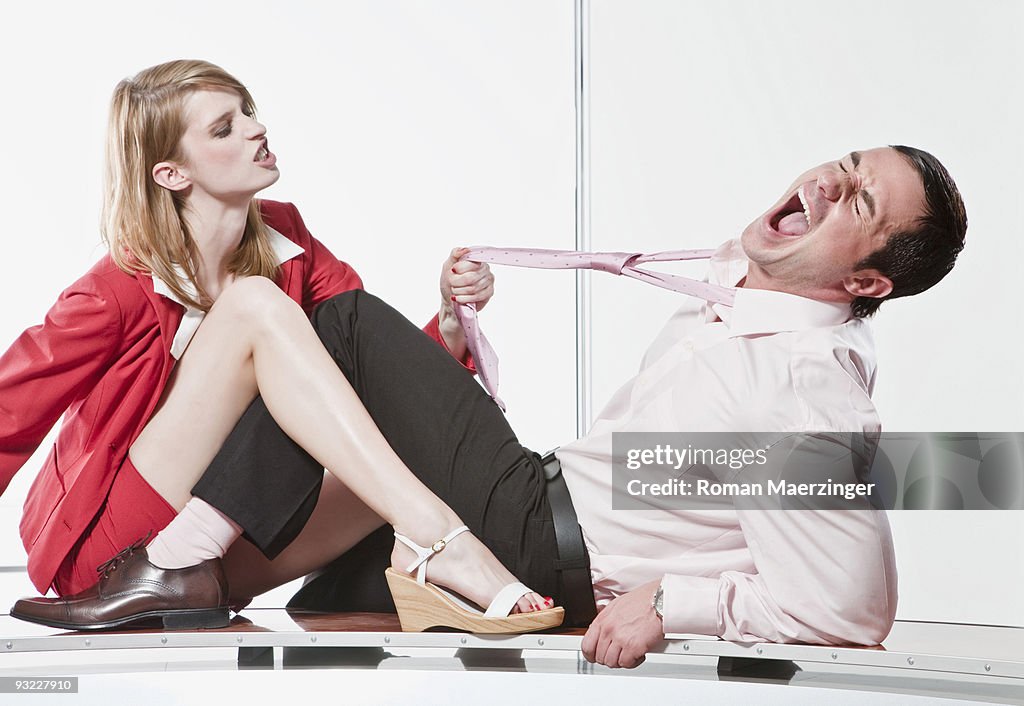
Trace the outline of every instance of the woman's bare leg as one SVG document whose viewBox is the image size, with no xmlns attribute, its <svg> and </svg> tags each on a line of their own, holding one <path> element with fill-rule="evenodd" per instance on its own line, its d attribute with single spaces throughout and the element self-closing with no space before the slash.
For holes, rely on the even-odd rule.
<svg viewBox="0 0 1024 706">
<path fill-rule="evenodd" d="M 168 501 L 180 509 L 190 497 L 190 490 L 208 465 L 249 403 L 260 393 L 281 428 L 366 503 L 373 512 L 418 543 L 427 547 L 461 522 L 452 510 L 425 487 L 398 459 L 319 340 L 302 310 L 268 279 L 253 277 L 238 281 L 225 290 L 196 333 L 157 412 L 129 451 L 133 462 L 145 479 Z M 485 606 L 500 588 L 514 578 L 476 538 L 468 537 L 452 544 L 430 563 L 430 579 L 452 588 Z M 397 544 L 393 558 L 399 569 L 415 557 L 411 551 Z M 540 597 L 533 593 L 520 601 L 520 609 L 544 605 Z"/>
<path fill-rule="evenodd" d="M 235 542 L 224 558 L 224 564 L 233 601 L 250 598 L 323 567 L 354 546 L 366 536 L 384 524 L 381 518 L 331 474 L 326 473 L 314 511 L 298 536 L 273 560 L 267 559 L 263 553 L 248 541 Z"/>
</svg>

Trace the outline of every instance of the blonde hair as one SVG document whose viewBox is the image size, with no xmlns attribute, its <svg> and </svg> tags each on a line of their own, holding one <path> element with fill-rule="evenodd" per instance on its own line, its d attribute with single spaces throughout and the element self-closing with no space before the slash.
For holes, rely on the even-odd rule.
<svg viewBox="0 0 1024 706">
<path fill-rule="evenodd" d="M 186 205 L 184 195 L 159 186 L 152 177 L 153 166 L 162 161 L 184 162 L 180 144 L 186 128 L 185 107 L 187 98 L 198 89 L 224 89 L 238 92 L 247 113 L 254 114 L 255 106 L 250 93 L 239 81 L 218 66 L 199 60 L 177 60 L 151 67 L 119 83 L 112 97 L 107 138 L 105 199 L 102 220 L 102 234 L 115 263 L 127 273 L 148 272 L 160 278 L 185 303 L 207 311 L 213 302 L 200 285 L 196 274 L 197 246 L 183 217 Z M 240 276 L 259 275 L 275 280 L 278 269 L 267 228 L 260 215 L 258 203 L 254 198 L 250 203 L 242 240 L 228 267 L 229 271 Z M 195 297 L 189 294 L 175 266 L 181 268 L 196 293 Z"/>
</svg>

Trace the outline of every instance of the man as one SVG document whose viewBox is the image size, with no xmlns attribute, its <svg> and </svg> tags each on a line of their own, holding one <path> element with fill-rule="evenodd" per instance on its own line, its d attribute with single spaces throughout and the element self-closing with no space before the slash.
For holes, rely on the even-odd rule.
<svg viewBox="0 0 1024 706">
<path fill-rule="evenodd" d="M 918 293 L 938 282 L 952 267 L 966 232 L 966 213 L 953 181 L 935 158 L 914 148 L 892 147 L 852 153 L 802 174 L 772 208 L 746 228 L 739 241 L 722 245 L 711 262 L 710 281 L 737 288 L 733 307 L 686 301 L 648 350 L 640 373 L 614 396 L 586 436 L 559 449 L 560 475 L 549 461 L 547 484 L 535 456 L 521 447 L 498 410 L 452 359 L 381 303 L 364 294 L 342 295 L 317 309 L 313 324 L 389 442 L 411 470 L 454 509 L 517 576 L 566 607 L 567 624 L 587 624 L 600 606 L 582 644 L 586 658 L 614 667 L 634 667 L 665 633 L 696 632 L 732 639 L 874 644 L 886 637 L 896 611 L 895 568 L 885 515 L 869 510 L 823 517 L 814 513 L 736 510 L 712 513 L 665 510 L 631 512 L 612 509 L 612 434 L 631 431 L 874 432 L 880 425 L 870 398 L 875 366 L 872 343 L 864 320 L 886 299 Z M 285 575 L 304 565 L 301 526 L 318 523 L 335 488 L 319 486 L 323 470 L 283 435 L 257 399 L 192 493 L 234 520 Z M 334 548 L 341 557 L 293 600 L 292 605 L 341 610 L 390 610 L 382 576 L 394 539 L 384 526 L 353 547 Z M 235 598 L 259 592 L 236 567 L 264 560 L 249 544 L 238 542 L 224 558 Z M 452 284 L 469 287 L 482 276 L 479 271 Z M 254 503 L 252 494 L 265 485 L 273 492 Z"/>
<path fill-rule="evenodd" d="M 862 317 L 873 314 L 884 300 L 923 291 L 948 274 L 965 239 L 966 214 L 958 192 L 945 169 L 930 155 L 908 147 L 855 152 L 802 174 L 773 207 L 743 230 L 739 249 L 720 251 L 710 276 L 723 284 L 743 283 L 732 311 L 720 309 L 729 332 L 711 333 L 705 325 L 716 313 L 683 306 L 647 353 L 644 372 L 618 392 L 588 435 L 559 454 L 596 570 L 595 593 L 620 594 L 597 616 L 582 646 L 587 657 L 611 666 L 635 666 L 666 629 L 672 632 L 715 633 L 728 639 L 764 638 L 779 641 L 880 643 L 890 629 L 895 612 L 896 578 L 885 516 L 870 512 L 839 512 L 830 528 L 798 512 L 748 512 L 739 522 L 691 521 L 682 543 L 676 538 L 671 548 L 644 539 L 667 531 L 639 513 L 612 512 L 593 485 L 596 467 L 578 474 L 613 430 L 666 430 L 656 415 L 666 411 L 650 388 L 664 378 L 683 398 L 670 407 L 673 427 L 682 431 L 871 431 L 881 428 L 870 395 L 875 373 L 873 346 Z M 663 587 L 664 626 L 648 607 L 650 594 Z M 633 514 L 627 521 L 633 534 L 618 535 L 611 529 L 614 515 Z M 629 591 L 618 592 L 673 564 L 679 569 Z M 636 566 L 660 551 L 660 560 Z"/>
</svg>

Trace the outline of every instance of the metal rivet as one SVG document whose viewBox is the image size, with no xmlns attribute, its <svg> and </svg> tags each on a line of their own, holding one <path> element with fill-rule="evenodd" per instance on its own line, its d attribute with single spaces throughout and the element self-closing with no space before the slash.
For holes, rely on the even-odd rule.
<svg viewBox="0 0 1024 706">
<path fill-rule="evenodd" d="M 690 647 L 691 646 L 687 643 L 684 643 L 683 647 L 684 651 L 689 651 Z"/>
<path fill-rule="evenodd" d="M 389 636 L 385 636 L 384 638 L 384 642 L 386 643 L 390 643 L 390 638 Z"/>
<path fill-rule="evenodd" d="M 168 641 L 167 637 L 161 637 L 161 642 L 162 644 L 166 644 Z"/>
<path fill-rule="evenodd" d="M 90 646 L 91 644 L 91 640 L 87 639 L 84 642 L 85 646 Z"/>
<path fill-rule="evenodd" d="M 239 636 L 235 638 L 238 643 L 242 643 L 243 642 L 243 638 L 242 636 Z"/>
<path fill-rule="evenodd" d="M 835 660 L 838 658 L 838 654 L 836 652 L 832 652 L 831 655 L 831 659 Z"/>
<path fill-rule="evenodd" d="M 466 644 L 467 642 L 467 638 L 465 637 L 460 638 L 460 644 Z"/>
<path fill-rule="evenodd" d="M 907 659 L 907 663 L 910 665 L 914 665 L 915 662 L 913 657 L 908 657 Z"/>
<path fill-rule="evenodd" d="M 8 649 L 12 649 L 13 645 L 13 643 L 9 641 L 9 642 L 6 643 L 6 648 Z"/>
<path fill-rule="evenodd" d="M 544 640 L 542 639 L 538 639 L 538 644 L 539 646 L 543 646 L 544 644 Z"/>
<path fill-rule="evenodd" d="M 759 655 L 763 655 L 764 651 L 763 648 L 759 647 L 756 650 L 757 654 Z"/>
<path fill-rule="evenodd" d="M 991 671 L 991 667 L 992 668 L 990 664 L 986 664 L 984 667 L 985 671 L 987 672 Z"/>
<path fill-rule="evenodd" d="M 312 643 L 316 643 L 317 641 L 317 637 L 316 635 L 312 635 L 310 638 L 310 639 Z"/>
</svg>

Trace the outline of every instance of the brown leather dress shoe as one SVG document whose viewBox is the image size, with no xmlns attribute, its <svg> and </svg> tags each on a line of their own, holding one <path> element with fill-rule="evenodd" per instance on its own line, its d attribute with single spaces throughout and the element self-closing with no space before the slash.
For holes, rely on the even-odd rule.
<svg viewBox="0 0 1024 706">
<path fill-rule="evenodd" d="M 143 543 L 139 542 L 123 550 L 99 568 L 100 578 L 96 585 L 80 593 L 59 598 L 31 598 L 18 600 L 10 612 L 11 616 L 27 621 L 63 629 L 80 630 L 96 630 L 134 626 L 159 626 L 171 629 L 217 628 L 229 625 L 228 590 L 226 577 L 220 559 L 208 560 L 194 566 L 178 569 L 163 569 L 150 563 Z"/>
</svg>

